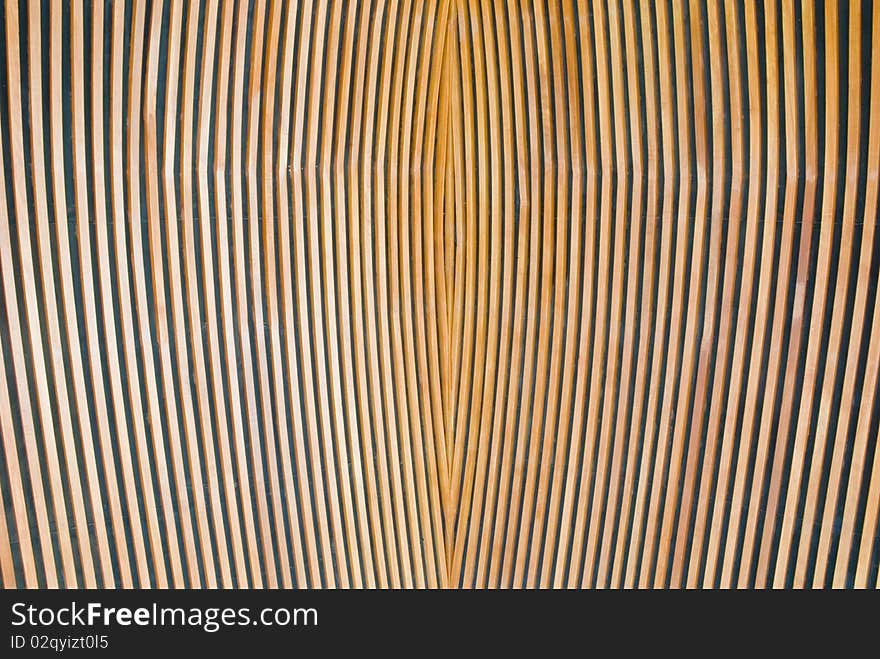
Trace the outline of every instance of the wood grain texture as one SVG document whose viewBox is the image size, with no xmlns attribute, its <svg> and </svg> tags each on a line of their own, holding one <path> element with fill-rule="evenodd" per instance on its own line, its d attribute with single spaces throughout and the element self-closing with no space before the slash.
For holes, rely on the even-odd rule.
<svg viewBox="0 0 880 659">
<path fill-rule="evenodd" d="M 594 0 L 192 0 L 7 0 L 0 11 L 0 579 L 4 588 L 593 588 L 876 588 L 880 583 L 880 333 L 878 203 L 880 172 L 880 5 L 876 1 Z"/>
</svg>

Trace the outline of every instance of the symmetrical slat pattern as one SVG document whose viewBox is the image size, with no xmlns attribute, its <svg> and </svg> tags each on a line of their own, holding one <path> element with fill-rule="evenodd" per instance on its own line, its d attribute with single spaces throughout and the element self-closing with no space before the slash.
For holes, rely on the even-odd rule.
<svg viewBox="0 0 880 659">
<path fill-rule="evenodd" d="M 867 1 L 607 0 L 192 0 L 7 0 L 0 13 L 0 565 L 3 587 L 878 587 L 880 551 L 880 339 L 878 199 L 880 164 L 880 4 Z"/>
</svg>

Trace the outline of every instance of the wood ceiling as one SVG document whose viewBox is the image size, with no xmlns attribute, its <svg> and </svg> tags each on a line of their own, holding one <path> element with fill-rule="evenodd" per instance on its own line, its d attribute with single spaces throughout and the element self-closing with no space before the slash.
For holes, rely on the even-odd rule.
<svg viewBox="0 0 880 659">
<path fill-rule="evenodd" d="M 0 574 L 4 587 L 878 587 L 880 495 L 880 337 L 878 203 L 880 160 L 880 5 L 876 2 L 557 0 L 67 1 L 7 0 L 2 10 L 0 80 Z"/>
</svg>

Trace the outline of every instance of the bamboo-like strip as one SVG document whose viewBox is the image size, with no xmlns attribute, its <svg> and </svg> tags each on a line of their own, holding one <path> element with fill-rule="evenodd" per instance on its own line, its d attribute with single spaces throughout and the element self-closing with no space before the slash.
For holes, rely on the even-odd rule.
<svg viewBox="0 0 880 659">
<path fill-rule="evenodd" d="M 105 368 L 109 371 L 110 393 L 117 451 L 116 456 L 111 452 L 111 463 L 104 466 L 107 472 L 116 469 L 116 460 L 120 461 L 129 521 L 120 522 L 130 530 L 137 568 L 138 585 L 144 587 L 150 584 L 150 569 L 138 503 L 139 497 L 132 455 L 132 443 L 127 422 L 121 372 L 119 364 L 123 359 L 117 340 L 113 290 L 112 265 L 110 259 L 109 226 L 107 184 L 107 174 L 104 138 L 105 117 L 102 106 L 104 95 L 104 57 L 105 17 L 102 3 L 96 3 L 93 8 L 92 41 L 91 122 L 92 138 L 91 151 L 94 198 L 95 250 L 98 256 L 99 286 L 103 326 L 104 351 L 106 355 Z M 82 37 L 72 28 L 73 59 L 80 55 L 84 60 Z M 144 485 L 142 492 L 152 500 L 152 487 Z M 156 519 L 153 508 L 145 514 L 151 524 Z M 80 16 L 81 9 L 76 4 L 73 8 L 74 15 Z M 77 116 L 85 112 L 84 104 L 78 104 L 81 109 Z M 95 396 L 100 398 L 99 387 L 95 386 Z M 73 93 L 76 97 L 81 91 L 78 87 Z M 75 76 L 78 66 L 71 65 Z M 89 258 L 83 249 L 83 260 Z M 129 377 L 136 380 L 133 372 Z"/>
<path fill-rule="evenodd" d="M 645 135 L 647 158 L 647 172 L 644 245 L 642 258 L 643 282 L 642 304 L 640 308 L 639 345 L 633 384 L 633 395 L 625 475 L 621 486 L 622 490 L 615 554 L 611 575 L 610 586 L 622 584 L 624 563 L 629 535 L 628 526 L 633 498 L 631 494 L 639 455 L 643 454 L 643 448 L 637 440 L 645 402 L 649 347 L 652 334 L 654 299 L 654 286 L 659 207 L 659 175 L 660 155 L 656 122 L 651 122 Z M 640 8 L 643 51 L 645 62 L 645 85 L 644 104 L 648 117 L 657 117 L 657 94 L 655 88 L 654 55 L 650 7 L 643 1 Z M 637 175 L 641 166 L 641 158 L 634 148 L 633 155 L 633 168 L 634 184 L 638 186 Z M 638 47 L 630 33 L 632 27 L 627 25 L 627 51 Z M 636 108 L 636 95 L 630 82 L 630 106 L 633 113 Z M 635 124 L 631 127 L 634 145 L 637 140 L 638 130 Z M 600 581 L 602 577 L 602 567 L 600 562 Z M 607 522 L 605 532 L 609 533 Z M 611 540 L 603 537 L 603 542 Z"/>
<path fill-rule="evenodd" d="M 3 275 L 6 316 L 9 326 L 18 395 L 20 400 L 19 407 L 25 450 L 31 478 L 37 482 L 31 486 L 37 520 L 41 551 L 45 554 L 42 562 L 46 587 L 57 587 L 55 560 L 48 542 L 48 518 L 47 505 L 40 482 L 42 478 L 40 465 L 34 456 L 35 430 L 27 392 L 28 383 L 24 371 L 22 349 L 15 350 L 22 342 L 15 297 L 8 212 L 5 185 L 0 190 L 0 265 Z M 38 583 L 35 547 L 31 546 L 31 540 L 23 475 L 20 465 L 10 395 L 12 389 L 5 386 L 0 389 L 0 419 L 2 423 L 3 443 L 21 559 L 23 564 L 23 586 L 30 588 L 36 588 Z M 5 173 L 5 159 L 0 149 L 0 167 Z M 0 358 L 3 362 L 4 372 L 6 359 L 0 349 Z M 11 583 L 4 574 L 4 588 Z M 3 132 L 0 128 L 0 147 L 3 141 Z"/>
<path fill-rule="evenodd" d="M 216 433 L 224 447 L 222 453 L 228 453 L 227 412 L 231 410 L 234 430 L 240 434 L 242 425 L 239 405 L 228 404 L 223 390 L 221 352 L 217 323 L 217 304 L 211 234 L 212 227 L 208 183 L 207 159 L 210 123 L 206 120 L 211 106 L 210 87 L 213 75 L 213 55 L 216 40 L 217 2 L 209 2 L 206 7 L 206 29 L 199 94 L 198 131 L 195 137 L 195 164 L 192 159 L 188 127 L 192 125 L 195 109 L 191 103 L 185 103 L 183 117 L 181 170 L 182 196 L 182 230 L 186 247 L 186 276 L 189 296 L 190 328 L 201 327 L 199 282 L 204 288 L 209 355 L 208 372 L 200 334 L 191 329 L 192 352 L 195 365 L 203 448 L 206 465 L 217 465 L 215 443 L 208 438 L 207 430 L 216 422 Z M 220 475 L 216 468 L 205 468 L 210 501 L 217 559 L 220 575 L 220 585 L 226 588 L 233 586 L 233 571 L 227 544 L 228 538 L 235 537 L 241 545 L 233 493 L 226 493 L 226 508 L 233 530 L 227 531 L 224 518 Z M 199 4 L 192 5 L 187 19 L 186 82 L 184 98 L 188 100 L 195 92 L 195 68 Z M 198 216 L 193 218 L 192 168 L 197 170 Z M 199 273 L 195 257 L 197 251 L 196 224 L 198 220 L 204 271 Z"/>
<path fill-rule="evenodd" d="M 835 231 L 834 212 L 837 189 L 838 113 L 839 101 L 836 96 L 831 96 L 826 106 L 826 170 L 823 177 L 822 202 L 819 218 L 819 244 L 815 274 L 817 285 L 814 293 L 808 346 L 804 374 L 804 385 L 795 433 L 795 442 L 792 459 L 792 468 L 780 539 L 780 557 L 788 557 L 792 552 L 797 511 L 797 498 L 800 494 L 801 479 L 805 469 L 806 448 L 817 381 L 821 346 L 821 338 L 827 297 L 832 243 Z M 807 484 L 807 493 L 801 530 L 801 548 L 797 549 L 794 582 L 795 587 L 803 587 L 809 551 L 805 546 L 807 535 L 812 533 L 813 506 L 808 503 L 815 497 L 822 460 L 813 460 Z M 832 11 L 836 17 L 835 7 L 826 2 L 826 49 L 837 50 L 836 18 L 831 19 Z M 838 83 L 837 63 L 829 60 L 826 66 L 826 88 L 835 88 Z M 786 583 L 785 562 L 778 562 L 773 585 L 779 587 Z M 824 445 L 813 445 L 813 455 L 817 457 L 824 451 Z"/>
<path fill-rule="evenodd" d="M 214 179 L 217 225 L 216 237 L 218 256 L 220 297 L 222 301 L 222 322 L 230 398 L 240 394 L 237 363 L 236 331 L 234 326 L 233 299 L 235 284 L 230 270 L 232 258 L 229 235 L 233 218 L 227 219 L 228 203 L 227 198 L 226 167 L 228 110 L 232 57 L 232 39 L 234 15 L 234 5 L 227 3 L 224 7 L 221 32 L 221 44 L 219 54 L 220 73 L 217 88 L 217 129 L 215 136 L 217 166 Z M 246 565 L 237 498 L 234 494 L 235 473 L 232 461 L 232 449 L 226 435 L 220 432 L 218 445 L 227 499 L 227 508 L 231 534 L 231 542 L 235 568 L 235 583 L 241 587 L 247 584 Z M 248 418 L 253 420 L 256 415 L 250 371 L 245 371 L 245 398 L 249 411 Z M 242 405 L 241 400 L 232 403 L 234 419 L 236 414 L 235 408 Z M 241 444 L 237 439 L 235 446 L 240 448 Z M 252 420 L 250 427 L 253 431 L 255 424 Z M 244 515 L 251 514 L 248 507 Z"/>
</svg>

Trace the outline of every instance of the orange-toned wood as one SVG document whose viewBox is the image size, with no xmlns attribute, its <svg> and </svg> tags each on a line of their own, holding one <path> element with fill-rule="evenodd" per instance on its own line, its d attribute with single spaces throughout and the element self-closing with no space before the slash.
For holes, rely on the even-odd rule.
<svg viewBox="0 0 880 659">
<path fill-rule="evenodd" d="M 880 331 L 878 207 L 880 160 L 880 5 L 875 2 L 572 0 L 330 0 L 168 1 L 11 0 L 3 6 L 0 136 L 0 573 L 3 587 L 518 588 L 878 587 L 880 554 Z"/>
</svg>

